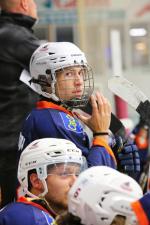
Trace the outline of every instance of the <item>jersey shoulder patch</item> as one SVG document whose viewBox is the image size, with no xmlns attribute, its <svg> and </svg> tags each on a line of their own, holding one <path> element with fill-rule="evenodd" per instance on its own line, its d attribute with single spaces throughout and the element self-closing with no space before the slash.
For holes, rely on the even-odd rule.
<svg viewBox="0 0 150 225">
<path fill-rule="evenodd" d="M 77 133 L 81 133 L 83 132 L 83 128 L 82 126 L 77 119 L 76 119 L 70 115 L 63 112 L 61 112 L 59 113 L 62 119 L 64 125 L 66 129 Z"/>
</svg>

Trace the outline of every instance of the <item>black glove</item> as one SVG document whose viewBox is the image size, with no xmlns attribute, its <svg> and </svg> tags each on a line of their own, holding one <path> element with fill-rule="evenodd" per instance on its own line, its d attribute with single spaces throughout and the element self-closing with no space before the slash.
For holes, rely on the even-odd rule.
<svg viewBox="0 0 150 225">
<path fill-rule="evenodd" d="M 123 144 L 122 138 L 120 136 L 116 136 L 118 137 L 115 137 L 115 141 L 112 147 L 114 153 L 117 160 L 118 165 L 118 169 L 119 171 L 127 174 L 134 178 L 139 174 L 140 170 L 140 158 L 138 150 L 136 145 L 132 143 L 127 143 Z"/>
</svg>

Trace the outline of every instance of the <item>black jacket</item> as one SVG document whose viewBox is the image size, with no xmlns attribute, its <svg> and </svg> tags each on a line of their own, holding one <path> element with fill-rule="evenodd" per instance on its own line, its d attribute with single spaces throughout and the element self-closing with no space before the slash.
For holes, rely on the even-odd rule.
<svg viewBox="0 0 150 225">
<path fill-rule="evenodd" d="M 24 84 L 19 80 L 20 75 L 23 69 L 29 70 L 29 61 L 31 56 L 33 52 L 39 45 L 39 41 L 34 35 L 31 29 L 35 22 L 36 21 L 32 18 L 24 15 L 11 13 L 7 13 L 3 11 L 0 14 L 0 151 L 17 151 L 18 139 L 19 134 L 23 121 L 30 110 L 34 107 L 37 100 L 37 95 Z"/>
</svg>

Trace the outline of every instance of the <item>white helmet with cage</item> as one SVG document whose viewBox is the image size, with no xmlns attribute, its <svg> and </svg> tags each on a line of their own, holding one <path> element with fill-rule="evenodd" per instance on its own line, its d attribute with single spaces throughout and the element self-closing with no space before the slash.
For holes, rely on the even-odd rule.
<svg viewBox="0 0 150 225">
<path fill-rule="evenodd" d="M 126 224 L 135 225 L 137 221 L 135 216 L 131 208 L 130 203 L 138 199 L 142 196 L 142 189 L 136 181 L 130 177 L 111 168 L 104 166 L 95 166 L 97 167 L 92 167 L 88 169 L 81 173 L 76 181 L 71 188 L 69 192 L 68 202 L 69 206 L 69 212 L 76 216 L 80 218 L 82 224 L 91 225 L 110 225 L 116 216 L 118 215 L 122 216 L 126 218 Z"/>
<path fill-rule="evenodd" d="M 82 154 L 81 150 L 77 148 L 75 144 L 70 141 L 65 139 L 49 138 L 42 138 L 44 139 L 39 139 L 34 141 L 27 146 L 23 151 L 20 157 L 18 168 L 18 179 L 24 192 L 30 196 L 33 196 L 28 187 L 28 172 L 34 169 L 35 169 L 39 179 L 42 180 L 45 189 L 43 193 L 39 194 L 44 197 L 47 192 L 48 191 L 47 186 L 45 179 L 46 179 L 48 174 L 47 173 L 48 166 L 52 165 L 56 166 L 61 163 L 67 165 L 67 163 L 72 163 L 78 165 L 80 169 L 83 165 L 83 161 Z"/>
<path fill-rule="evenodd" d="M 86 58 L 83 52 L 74 44 L 70 42 L 47 42 L 38 47 L 33 54 L 30 61 L 30 73 L 32 78 L 31 80 L 31 84 L 34 85 L 34 91 L 35 89 L 38 94 L 45 96 L 44 97 L 53 99 L 55 101 L 60 101 L 65 104 L 67 101 L 64 99 L 60 99 L 60 97 L 56 95 L 56 90 L 55 86 L 57 82 L 56 72 L 72 66 L 81 66 L 85 68 L 86 70 L 84 81 L 84 90 L 81 99 L 75 99 L 71 100 L 74 104 L 74 106 L 78 105 L 82 105 L 86 104 L 90 96 L 93 91 L 93 74 L 89 66 L 88 66 Z M 49 86 L 51 90 L 50 93 L 46 91 L 41 88 L 42 85 Z"/>
</svg>

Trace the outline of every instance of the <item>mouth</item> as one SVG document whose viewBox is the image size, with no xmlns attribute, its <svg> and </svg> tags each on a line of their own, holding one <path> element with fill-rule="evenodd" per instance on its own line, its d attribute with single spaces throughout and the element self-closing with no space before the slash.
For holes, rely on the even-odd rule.
<svg viewBox="0 0 150 225">
<path fill-rule="evenodd" d="M 75 90 L 71 93 L 78 95 L 82 95 L 83 91 L 81 90 Z"/>
<path fill-rule="evenodd" d="M 83 91 L 80 90 L 76 90 L 72 92 L 75 97 L 80 98 L 82 97 Z"/>
</svg>

